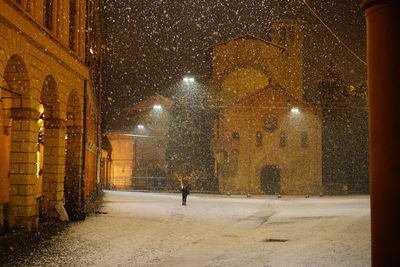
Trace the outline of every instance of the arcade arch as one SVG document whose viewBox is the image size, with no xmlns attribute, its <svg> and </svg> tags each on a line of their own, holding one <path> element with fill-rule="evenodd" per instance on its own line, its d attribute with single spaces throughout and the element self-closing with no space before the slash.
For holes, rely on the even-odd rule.
<svg viewBox="0 0 400 267">
<path fill-rule="evenodd" d="M 38 135 L 38 119 L 39 113 L 37 109 L 39 105 L 38 101 L 31 100 L 30 80 L 28 74 L 26 65 L 24 61 L 20 56 L 15 54 L 8 59 L 3 76 L 7 89 L 14 93 L 20 94 L 22 99 L 16 98 L 12 98 L 9 106 L 10 110 L 11 128 L 11 135 L 9 163 L 9 183 L 10 201 L 6 220 L 11 227 L 17 225 L 29 228 L 34 227 L 38 224 L 38 219 L 37 200 L 35 191 L 38 181 L 37 149 Z"/>
<path fill-rule="evenodd" d="M 65 178 L 64 183 L 65 191 L 65 207 L 69 216 L 73 220 L 81 219 L 84 215 L 82 210 L 83 202 L 83 190 L 82 167 L 82 149 L 83 141 L 82 143 L 83 125 L 82 108 L 80 99 L 76 91 L 72 90 L 69 95 L 67 105 L 66 135 L 65 156 Z"/>
</svg>

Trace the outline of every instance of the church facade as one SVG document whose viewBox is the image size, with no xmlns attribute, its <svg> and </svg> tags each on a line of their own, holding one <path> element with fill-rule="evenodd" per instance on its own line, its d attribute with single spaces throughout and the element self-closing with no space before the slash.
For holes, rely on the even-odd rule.
<svg viewBox="0 0 400 267">
<path fill-rule="evenodd" d="M 220 112 L 214 125 L 212 147 L 215 157 L 215 173 L 218 178 L 220 192 L 238 194 L 319 194 L 322 190 L 321 118 L 318 110 L 303 101 L 303 43 L 302 24 L 294 21 L 279 21 L 271 25 L 271 42 L 248 34 L 212 47 L 212 73 L 209 85 L 210 105 Z"/>
</svg>

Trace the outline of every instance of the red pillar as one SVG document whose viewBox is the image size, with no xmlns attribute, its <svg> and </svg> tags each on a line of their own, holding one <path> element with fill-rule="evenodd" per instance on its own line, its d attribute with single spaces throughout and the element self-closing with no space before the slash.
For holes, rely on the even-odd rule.
<svg viewBox="0 0 400 267">
<path fill-rule="evenodd" d="M 366 15 L 367 29 L 368 84 L 369 96 L 369 109 L 370 157 L 371 220 L 372 242 L 372 266 L 400 266 L 400 131 L 400 0 L 366 0 L 361 3 Z"/>
</svg>

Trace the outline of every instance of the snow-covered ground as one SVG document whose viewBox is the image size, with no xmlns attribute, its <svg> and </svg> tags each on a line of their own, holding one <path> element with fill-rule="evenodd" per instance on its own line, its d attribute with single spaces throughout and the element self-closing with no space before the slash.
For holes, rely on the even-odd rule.
<svg viewBox="0 0 400 267">
<path fill-rule="evenodd" d="M 103 214 L 88 217 L 85 221 L 75 223 L 64 232 L 49 242 L 44 250 L 24 260 L 31 266 L 202 266 L 370 266 L 370 208 L 368 196 L 321 197 L 294 197 L 284 196 L 279 199 L 273 196 L 253 196 L 249 198 L 241 196 L 199 195 L 189 194 L 187 207 L 180 205 L 180 195 L 173 194 L 106 191 L 102 210 Z"/>
</svg>

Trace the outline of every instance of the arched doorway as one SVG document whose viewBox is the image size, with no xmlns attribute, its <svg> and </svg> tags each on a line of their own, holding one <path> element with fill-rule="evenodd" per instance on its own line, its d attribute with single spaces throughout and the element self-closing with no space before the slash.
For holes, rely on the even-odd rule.
<svg viewBox="0 0 400 267">
<path fill-rule="evenodd" d="M 274 194 L 279 193 L 280 189 L 280 168 L 276 165 L 267 165 L 261 170 L 260 177 L 260 184 L 261 190 L 267 194 Z"/>
<path fill-rule="evenodd" d="M 82 157 L 82 122 L 83 122 L 81 110 L 82 110 L 79 98 L 77 92 L 73 90 L 68 97 L 67 108 L 67 117 L 65 153 L 65 174 L 64 183 L 65 205 L 66 210 L 71 220 L 78 220 L 84 218 L 83 209 L 83 197 L 82 167 L 81 161 Z"/>
</svg>

